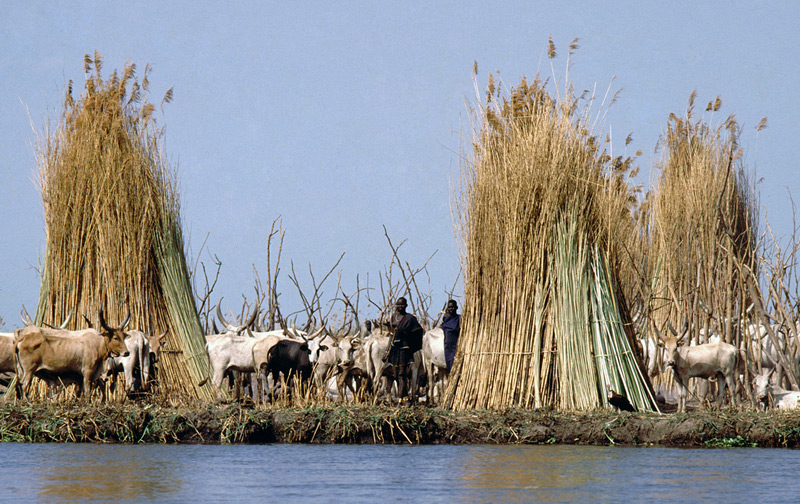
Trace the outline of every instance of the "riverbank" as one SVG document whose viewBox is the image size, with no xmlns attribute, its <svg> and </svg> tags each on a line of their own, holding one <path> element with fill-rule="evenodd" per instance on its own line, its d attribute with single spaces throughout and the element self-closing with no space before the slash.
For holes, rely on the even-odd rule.
<svg viewBox="0 0 800 504">
<path fill-rule="evenodd" d="M 792 448 L 800 446 L 800 412 L 760 412 L 748 410 L 706 410 L 658 415 L 602 410 L 581 414 L 542 410 L 519 410 L 455 412 L 422 406 L 410 407 L 325 405 L 305 408 L 251 408 L 238 405 L 209 405 L 197 408 L 131 404 L 0 404 L 0 442 L 180 443 L 201 444 L 235 443 L 470 444 L 555 444 L 696 447 L 752 446 Z"/>
</svg>

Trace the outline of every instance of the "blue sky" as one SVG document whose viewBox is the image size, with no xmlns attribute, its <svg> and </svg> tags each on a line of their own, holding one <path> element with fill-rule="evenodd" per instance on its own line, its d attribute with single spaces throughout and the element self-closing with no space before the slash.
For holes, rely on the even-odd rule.
<svg viewBox="0 0 800 504">
<path fill-rule="evenodd" d="M 345 253 L 338 270 L 346 290 L 353 292 L 356 278 L 375 288 L 391 258 L 383 227 L 395 243 L 403 242 L 401 258 L 418 268 L 433 254 L 424 283 L 440 305 L 459 272 L 458 248 L 451 215 L 450 192 L 471 129 L 466 105 L 476 101 L 472 67 L 478 61 L 478 88 L 484 90 L 488 73 L 498 71 L 506 86 L 515 86 L 523 75 L 564 78 L 568 42 L 579 37 L 580 50 L 572 57 L 570 75 L 576 88 L 622 90 L 595 133 L 611 133 L 616 155 L 625 152 L 624 137 L 634 135 L 627 152 L 643 151 L 638 160 L 645 183 L 653 173 L 654 149 L 670 113 L 684 113 L 690 93 L 696 89 L 700 106 L 720 95 L 723 109 L 707 120 L 714 126 L 733 112 L 742 126 L 745 164 L 757 177 L 761 204 L 774 233 L 789 238 L 794 225 L 790 196 L 800 193 L 800 178 L 796 175 L 800 41 L 796 28 L 800 5 L 788 2 L 509 2 L 502 6 L 491 2 L 73 2 L 29 2 L 5 7 L 0 23 L 0 122 L 0 186 L 4 197 L 0 212 L 0 311 L 7 330 L 18 326 L 21 305 L 34 309 L 45 242 L 42 202 L 36 183 L 35 134 L 57 118 L 68 80 L 75 81 L 75 96 L 83 89 L 83 54 L 99 51 L 105 59 L 104 76 L 128 62 L 152 65 L 150 100 L 158 104 L 167 88 L 174 87 L 174 100 L 158 113 L 159 124 L 166 128 L 166 153 L 178 172 L 183 216 L 191 262 L 198 258 L 209 266 L 212 253 L 224 262 L 215 294 L 234 304 L 252 293 L 253 266 L 266 273 L 266 238 L 272 221 L 280 216 L 285 233 L 280 286 L 283 313 L 301 308 L 288 274 L 291 260 L 304 286 L 310 286 L 309 265 L 318 279 Z M 560 53 L 551 67 L 545 53 L 549 35 Z M 755 126 L 766 115 L 769 127 L 756 136 Z M 332 298 L 336 280 L 329 280 L 325 292 Z"/>
</svg>

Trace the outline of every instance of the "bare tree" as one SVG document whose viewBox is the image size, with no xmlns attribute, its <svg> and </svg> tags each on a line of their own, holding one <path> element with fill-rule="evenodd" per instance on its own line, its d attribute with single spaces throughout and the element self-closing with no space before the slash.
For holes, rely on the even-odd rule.
<svg viewBox="0 0 800 504">
<path fill-rule="evenodd" d="M 198 261 L 196 261 L 195 266 L 190 273 L 194 295 L 196 302 L 198 314 L 203 326 L 205 332 L 209 333 L 211 329 L 209 323 L 211 312 L 211 308 L 210 297 L 219 279 L 222 262 L 216 255 L 212 255 L 211 259 L 216 268 L 214 273 L 213 280 L 209 280 L 209 275 L 205 263 L 199 262 L 203 275 L 205 285 L 202 294 L 198 291 L 196 283 L 197 277 L 196 273 Z M 205 248 L 209 235 L 207 234 L 198 254 L 198 260 L 203 249 Z"/>
<path fill-rule="evenodd" d="M 330 307 L 326 313 L 323 313 L 322 300 L 323 293 L 322 288 L 324 284 L 341 262 L 345 254 L 344 251 L 335 263 L 322 278 L 318 284 L 310 264 L 309 265 L 309 274 L 311 278 L 312 286 L 312 293 L 310 297 L 305 295 L 300 285 L 300 282 L 295 271 L 293 263 L 291 265 L 291 270 L 290 279 L 294 284 L 298 291 L 301 301 L 303 305 L 303 309 L 293 313 L 289 316 L 305 312 L 307 320 L 303 328 L 304 331 L 308 331 L 318 320 L 320 325 L 324 325 L 324 322 L 330 314 L 332 307 Z M 337 284 L 337 292 L 339 290 Z"/>
</svg>

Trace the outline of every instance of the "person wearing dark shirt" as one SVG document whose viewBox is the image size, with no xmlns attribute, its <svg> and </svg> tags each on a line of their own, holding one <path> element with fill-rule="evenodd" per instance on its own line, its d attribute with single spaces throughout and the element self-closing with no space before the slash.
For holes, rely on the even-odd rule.
<svg viewBox="0 0 800 504">
<path fill-rule="evenodd" d="M 445 360 L 448 372 L 451 370 L 456 352 L 458 340 L 460 332 L 460 316 L 457 312 L 458 306 L 456 300 L 450 299 L 447 303 L 444 316 L 442 320 L 441 327 L 444 333 L 444 348 Z"/>
<path fill-rule="evenodd" d="M 413 360 L 415 352 L 421 349 L 423 330 L 421 326 L 414 315 L 406 312 L 407 301 L 404 297 L 400 297 L 395 304 L 395 312 L 391 318 L 390 323 L 392 338 L 388 354 L 385 358 L 386 362 L 394 367 L 394 373 L 398 386 L 398 396 L 402 399 L 408 392 L 410 377 L 410 364 Z"/>
</svg>

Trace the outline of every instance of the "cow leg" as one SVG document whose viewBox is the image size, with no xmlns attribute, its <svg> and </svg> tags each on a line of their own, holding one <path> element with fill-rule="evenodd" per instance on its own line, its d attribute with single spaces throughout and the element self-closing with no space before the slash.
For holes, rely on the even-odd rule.
<svg viewBox="0 0 800 504">
<path fill-rule="evenodd" d="M 407 394 L 408 380 L 408 364 L 400 366 L 395 366 L 396 374 L 396 378 L 398 389 L 398 398 L 401 402 Z"/>
<path fill-rule="evenodd" d="M 727 384 L 730 393 L 731 401 L 731 406 L 735 408 L 737 406 L 736 389 L 736 378 L 734 373 L 730 375 L 725 377 L 724 381 L 722 380 L 718 380 L 721 390 L 724 390 L 724 384 Z M 720 400 L 724 400 L 721 397 Z"/>
<path fill-rule="evenodd" d="M 676 374 L 675 380 L 678 391 L 678 412 L 686 412 L 686 397 L 688 389 L 688 384 L 683 382 Z"/>
<path fill-rule="evenodd" d="M 219 367 L 216 367 L 213 369 L 212 384 L 216 392 L 217 399 L 219 402 L 222 398 L 222 386 L 225 374 L 224 369 Z"/>
<path fill-rule="evenodd" d="M 274 403 L 275 401 L 275 390 L 280 382 L 280 372 L 274 369 L 271 371 L 272 379 L 272 385 L 270 394 L 271 398 L 271 402 Z"/>
<path fill-rule="evenodd" d="M 22 394 L 21 397 L 26 400 L 28 400 L 31 383 L 33 377 L 32 373 L 23 374 L 19 387 L 20 386 Z"/>
<path fill-rule="evenodd" d="M 262 364 L 260 368 L 256 371 L 257 395 L 256 404 L 263 404 L 265 401 L 265 393 L 266 379 L 265 375 L 264 364 Z"/>
</svg>

